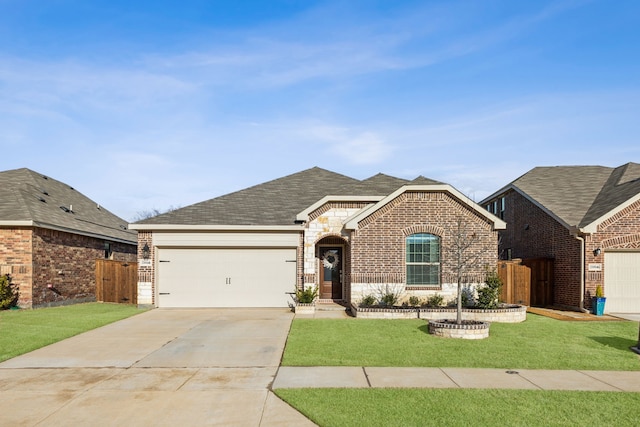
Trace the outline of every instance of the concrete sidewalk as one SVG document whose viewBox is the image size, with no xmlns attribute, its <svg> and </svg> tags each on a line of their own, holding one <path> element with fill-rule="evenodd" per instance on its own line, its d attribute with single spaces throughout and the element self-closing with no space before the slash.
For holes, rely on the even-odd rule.
<svg viewBox="0 0 640 427">
<path fill-rule="evenodd" d="M 385 367 L 279 367 L 272 389 L 285 388 L 458 388 L 503 389 L 560 390 L 640 392 L 640 371 L 592 371 L 564 370 L 536 370 L 520 369 L 516 370 L 460 368 L 407 368 Z"/>
</svg>

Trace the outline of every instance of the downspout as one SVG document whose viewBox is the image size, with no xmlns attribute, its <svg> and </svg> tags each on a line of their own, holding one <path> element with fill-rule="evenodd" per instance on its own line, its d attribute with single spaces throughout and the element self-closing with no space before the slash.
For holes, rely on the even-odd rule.
<svg viewBox="0 0 640 427">
<path fill-rule="evenodd" d="M 574 237 L 580 241 L 580 264 L 581 268 L 580 269 L 580 295 L 579 310 L 584 313 L 589 313 L 589 310 L 584 308 L 585 283 L 585 261 L 586 263 L 585 254 L 585 242 L 584 238 L 576 234 Z"/>
</svg>

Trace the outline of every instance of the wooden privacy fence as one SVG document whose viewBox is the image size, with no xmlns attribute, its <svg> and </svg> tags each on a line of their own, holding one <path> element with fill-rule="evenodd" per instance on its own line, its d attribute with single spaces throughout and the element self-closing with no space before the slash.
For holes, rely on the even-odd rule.
<svg viewBox="0 0 640 427">
<path fill-rule="evenodd" d="M 137 304 L 137 280 L 138 278 L 136 262 L 126 262 L 101 259 L 96 260 L 96 300 L 102 302 L 106 302 L 132 304 Z"/>
<path fill-rule="evenodd" d="M 499 261 L 497 271 L 499 276 L 503 283 L 501 294 L 501 301 L 510 304 L 517 304 L 530 306 L 531 284 L 531 269 L 524 265 L 522 265 L 520 260 L 513 260 L 511 261 Z"/>
</svg>

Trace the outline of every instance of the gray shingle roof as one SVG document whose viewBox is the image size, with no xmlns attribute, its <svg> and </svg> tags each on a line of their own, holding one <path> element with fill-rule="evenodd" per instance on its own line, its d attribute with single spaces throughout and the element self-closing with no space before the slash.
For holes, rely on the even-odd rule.
<svg viewBox="0 0 640 427">
<path fill-rule="evenodd" d="M 584 227 L 614 209 L 621 204 L 640 193 L 640 165 L 633 163 L 629 163 L 616 168 L 597 166 L 572 166 L 536 167 L 511 183 L 516 187 L 550 211 L 570 226 Z"/>
<path fill-rule="evenodd" d="M 127 221 L 115 215 L 66 184 L 28 169 L 24 168 L 0 172 L 0 223 L 10 221 L 31 221 L 38 227 L 63 229 L 75 233 L 128 242 L 133 244 L 137 244 L 137 233 L 127 229 Z M 67 212 L 63 211 L 62 206 L 73 211 Z"/>
<path fill-rule="evenodd" d="M 137 222 L 137 224 L 206 225 L 276 226 L 293 225 L 297 214 L 326 196 L 385 196 L 411 182 L 406 180 L 382 174 L 378 174 L 362 181 L 320 168 L 316 167 L 248 188 Z M 427 180 L 434 184 L 438 181 Z"/>
</svg>

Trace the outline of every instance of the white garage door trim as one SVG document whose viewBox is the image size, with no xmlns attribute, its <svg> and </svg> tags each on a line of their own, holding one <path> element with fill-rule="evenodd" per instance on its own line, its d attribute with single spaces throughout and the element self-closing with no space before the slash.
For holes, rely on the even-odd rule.
<svg viewBox="0 0 640 427">
<path fill-rule="evenodd" d="M 640 251 L 623 251 L 617 252 L 605 251 L 604 258 L 604 285 L 606 301 L 605 308 L 605 312 L 610 313 L 640 313 Z"/>
<path fill-rule="evenodd" d="M 157 277 L 157 306 L 166 308 L 189 307 L 286 307 L 291 300 L 287 293 L 294 289 L 296 278 L 296 248 L 158 248 Z"/>
</svg>

